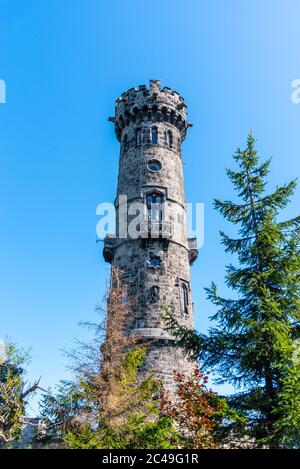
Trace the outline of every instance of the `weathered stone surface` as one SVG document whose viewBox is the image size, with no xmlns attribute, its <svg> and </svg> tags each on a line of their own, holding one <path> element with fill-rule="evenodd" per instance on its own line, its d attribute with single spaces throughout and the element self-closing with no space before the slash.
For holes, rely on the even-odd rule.
<svg viewBox="0 0 300 469">
<path fill-rule="evenodd" d="M 129 297 L 133 298 L 134 318 L 130 326 L 129 334 L 136 334 L 149 340 L 149 351 L 144 369 L 153 371 L 164 380 L 166 386 L 172 393 L 174 389 L 173 370 L 188 372 L 192 366 L 179 348 L 175 346 L 173 337 L 165 330 L 162 307 L 166 306 L 179 321 L 190 328 L 194 327 L 190 272 L 190 265 L 196 258 L 196 245 L 194 241 L 188 241 L 186 229 L 186 206 L 181 151 L 181 145 L 189 126 L 186 115 L 186 106 L 183 99 L 178 93 L 167 88 L 161 89 L 159 81 L 151 80 L 149 90 L 143 84 L 138 89 L 133 88 L 124 93 L 116 102 L 115 117 L 110 119 L 114 124 L 117 137 L 121 144 L 117 196 L 115 201 L 117 217 L 117 239 L 106 238 L 104 246 L 104 258 L 120 272 Z M 143 204 L 144 218 L 140 228 L 140 235 L 135 239 L 128 237 L 118 237 L 119 221 L 119 196 L 127 196 L 128 204 L 135 201 Z M 148 238 L 148 227 L 147 196 L 154 191 L 162 196 L 164 201 L 163 224 L 156 220 L 156 233 L 154 238 Z M 161 169 L 156 172 L 149 169 L 148 165 L 153 159 L 161 164 Z M 136 215 L 128 215 L 128 224 Z"/>
</svg>

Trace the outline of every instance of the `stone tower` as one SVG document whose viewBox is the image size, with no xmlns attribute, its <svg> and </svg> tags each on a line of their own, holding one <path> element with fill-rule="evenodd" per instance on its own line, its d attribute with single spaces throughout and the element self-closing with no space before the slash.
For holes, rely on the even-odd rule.
<svg viewBox="0 0 300 469">
<path fill-rule="evenodd" d="M 122 278 L 122 284 L 126 291 L 125 295 L 134 298 L 134 319 L 131 324 L 129 333 L 138 334 L 148 341 L 148 352 L 145 368 L 156 372 L 171 392 L 173 387 L 173 370 L 187 371 L 192 367 L 179 348 L 174 345 L 174 338 L 165 329 L 162 306 L 166 306 L 179 321 L 190 328 L 194 328 L 190 272 L 190 266 L 198 256 L 195 237 L 188 240 L 186 226 L 186 203 L 185 199 L 181 147 L 188 128 L 186 105 L 183 98 L 176 92 L 166 87 L 161 89 L 159 80 L 151 80 L 149 89 L 144 85 L 127 90 L 115 102 L 115 116 L 108 119 L 114 123 L 116 136 L 120 143 L 120 154 L 117 196 L 115 201 L 116 213 L 116 236 L 105 236 L 103 253 L 105 261 L 110 262 Z M 131 221 L 136 228 L 133 234 L 120 227 L 123 220 L 130 226 Z M 128 212 L 124 211 L 124 201 L 127 197 Z M 134 204 L 140 204 L 138 213 Z"/>
</svg>

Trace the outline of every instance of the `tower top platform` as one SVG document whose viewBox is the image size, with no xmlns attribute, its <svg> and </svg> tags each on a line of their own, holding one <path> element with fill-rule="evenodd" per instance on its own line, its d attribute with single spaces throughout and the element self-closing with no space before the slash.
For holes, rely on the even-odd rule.
<svg viewBox="0 0 300 469">
<path fill-rule="evenodd" d="M 182 141 L 185 137 L 188 127 L 192 126 L 187 121 L 187 107 L 183 98 L 178 92 L 167 87 L 161 88 L 160 80 L 150 80 L 150 85 L 148 89 L 146 85 L 141 85 L 136 88 L 131 88 L 124 92 L 115 102 L 115 116 L 108 119 L 114 122 L 116 135 L 120 142 L 123 130 L 130 124 L 138 124 L 144 121 L 159 122 L 168 122 L 177 127 L 180 131 Z"/>
</svg>

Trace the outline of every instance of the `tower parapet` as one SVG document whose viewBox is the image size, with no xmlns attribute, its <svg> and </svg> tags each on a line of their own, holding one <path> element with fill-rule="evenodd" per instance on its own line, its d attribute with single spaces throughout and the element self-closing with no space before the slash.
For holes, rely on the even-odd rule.
<svg viewBox="0 0 300 469">
<path fill-rule="evenodd" d="M 182 142 L 186 136 L 187 128 L 192 125 L 187 122 L 186 104 L 183 97 L 177 92 L 167 87 L 161 88 L 159 80 L 150 80 L 150 86 L 148 89 L 145 85 L 141 85 L 137 88 L 131 88 L 122 94 L 115 102 L 115 117 L 109 119 L 115 123 L 115 130 L 118 140 L 121 141 L 123 132 L 126 127 L 131 124 L 137 125 L 147 121 L 168 123 L 176 127 L 180 133 Z"/>
</svg>

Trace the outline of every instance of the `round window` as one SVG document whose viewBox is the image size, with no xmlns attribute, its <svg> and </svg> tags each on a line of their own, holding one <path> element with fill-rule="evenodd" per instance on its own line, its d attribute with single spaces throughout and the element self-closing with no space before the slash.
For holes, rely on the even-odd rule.
<svg viewBox="0 0 300 469">
<path fill-rule="evenodd" d="M 156 160 L 150 160 L 147 165 L 147 166 L 150 171 L 157 172 L 161 170 L 162 169 L 162 165 L 160 161 Z"/>
</svg>

